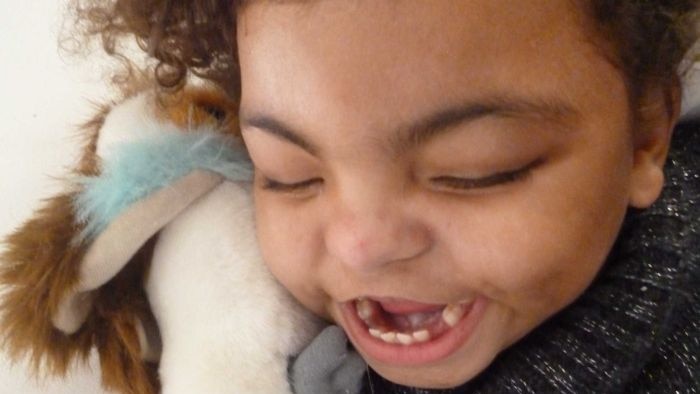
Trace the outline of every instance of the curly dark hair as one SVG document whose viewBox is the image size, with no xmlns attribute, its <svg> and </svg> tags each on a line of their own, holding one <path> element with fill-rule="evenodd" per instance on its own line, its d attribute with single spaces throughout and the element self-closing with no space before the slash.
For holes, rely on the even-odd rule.
<svg viewBox="0 0 700 394">
<path fill-rule="evenodd" d="M 82 37 L 97 37 L 107 53 L 129 61 L 119 52 L 120 44 L 128 39 L 135 39 L 141 49 L 153 58 L 156 64 L 152 71 L 158 84 L 165 89 L 176 90 L 183 86 L 192 74 L 214 82 L 222 88 L 235 100 L 239 97 L 240 85 L 235 35 L 236 11 L 242 0 L 72 0 L 71 8 L 77 29 Z M 669 84 L 677 82 L 684 56 L 697 40 L 697 17 L 700 0 L 572 0 L 592 22 L 593 32 L 609 53 L 608 57 L 622 71 L 633 99 L 646 87 L 655 83 Z"/>
<path fill-rule="evenodd" d="M 228 0 L 72 0 L 69 7 L 74 24 L 67 38 L 81 44 L 97 38 L 106 53 L 119 59 L 127 67 L 126 74 L 131 75 L 133 64 L 124 52 L 124 44 L 133 41 L 156 62 L 152 70 L 158 85 L 167 90 L 179 90 L 192 74 L 214 82 L 235 98 L 239 89 L 238 67 L 235 32 L 235 11 L 238 1 Z"/>
<path fill-rule="evenodd" d="M 629 95 L 634 104 L 644 90 L 651 85 L 658 84 L 666 85 L 677 83 L 679 76 L 687 72 L 692 62 L 682 63 L 685 56 L 695 43 L 698 37 L 698 16 L 700 1 L 696 0 L 581 0 L 591 20 L 595 22 L 592 27 L 597 30 L 597 36 L 606 42 L 610 49 L 608 57 L 622 72 L 626 80 Z"/>
</svg>

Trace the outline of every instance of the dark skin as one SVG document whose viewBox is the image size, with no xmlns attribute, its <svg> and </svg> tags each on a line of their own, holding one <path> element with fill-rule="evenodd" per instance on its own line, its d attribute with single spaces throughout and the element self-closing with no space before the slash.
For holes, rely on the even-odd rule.
<svg viewBox="0 0 700 394">
<path fill-rule="evenodd" d="M 628 207 L 645 208 L 657 198 L 663 183 L 662 170 L 671 129 L 678 112 L 672 89 L 650 89 L 641 97 L 646 109 L 643 129 L 632 128 L 634 116 L 622 74 L 587 37 L 583 18 L 570 3 L 529 0 L 514 8 L 511 1 L 454 1 L 427 4 L 407 1 L 298 4 L 258 2 L 245 6 L 238 13 L 238 39 L 242 76 L 241 128 L 256 168 L 256 217 L 261 248 L 272 272 L 306 307 L 342 326 L 359 352 L 377 372 L 395 382 L 418 387 L 452 387 L 469 380 L 489 365 L 495 356 L 581 295 L 595 276 L 612 246 Z M 371 338 L 354 315 L 353 302 L 362 297 L 406 304 L 457 305 L 468 310 L 449 342 L 430 339 L 431 346 L 387 344 L 387 339 Z"/>
</svg>

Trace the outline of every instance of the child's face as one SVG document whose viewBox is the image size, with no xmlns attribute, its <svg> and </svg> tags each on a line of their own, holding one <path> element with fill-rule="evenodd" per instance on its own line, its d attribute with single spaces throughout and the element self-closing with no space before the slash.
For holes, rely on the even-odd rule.
<svg viewBox="0 0 700 394">
<path fill-rule="evenodd" d="M 256 167 L 255 195 L 259 244 L 274 275 L 307 307 L 343 326 L 357 349 L 378 372 L 395 382 L 424 387 L 454 386 L 476 376 L 502 351 L 579 296 L 592 280 L 610 250 L 628 205 L 647 206 L 658 194 L 659 172 L 635 151 L 626 91 L 621 75 L 589 40 L 570 1 L 509 0 L 469 1 L 366 1 L 256 2 L 240 10 L 238 33 L 242 79 L 242 132 Z M 447 319 L 456 321 L 454 328 L 440 316 L 448 303 Z"/>
</svg>

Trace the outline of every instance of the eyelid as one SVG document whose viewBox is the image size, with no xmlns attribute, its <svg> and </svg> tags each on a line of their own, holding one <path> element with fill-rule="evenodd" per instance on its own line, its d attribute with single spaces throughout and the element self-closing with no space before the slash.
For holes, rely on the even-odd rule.
<svg viewBox="0 0 700 394">
<path fill-rule="evenodd" d="M 537 159 L 516 170 L 504 171 L 478 178 L 467 178 L 451 176 L 440 176 L 431 178 L 431 181 L 453 189 L 461 190 L 478 189 L 483 189 L 517 181 L 528 174 L 534 168 L 543 163 L 544 159 Z M 282 182 L 266 177 L 262 177 L 262 189 L 282 193 L 292 193 L 304 191 L 313 186 L 322 182 L 323 178 L 310 178 L 299 182 L 289 183 Z"/>
<path fill-rule="evenodd" d="M 451 176 L 440 176 L 431 178 L 431 181 L 452 189 L 460 190 L 483 189 L 509 183 L 514 182 L 524 177 L 534 168 L 542 164 L 543 159 L 537 159 L 518 169 L 500 172 L 482 177 L 476 178 L 467 178 Z"/>
<path fill-rule="evenodd" d="M 290 183 L 285 183 L 265 177 L 263 177 L 261 187 L 265 190 L 276 192 L 282 192 L 291 193 L 301 191 L 310 187 L 317 183 L 322 182 L 322 178 L 312 178 L 298 182 Z"/>
</svg>

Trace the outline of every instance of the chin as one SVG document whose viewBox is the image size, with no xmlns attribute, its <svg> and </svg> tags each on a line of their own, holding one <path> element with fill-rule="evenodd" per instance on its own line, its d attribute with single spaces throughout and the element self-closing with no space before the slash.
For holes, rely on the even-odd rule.
<svg viewBox="0 0 700 394">
<path fill-rule="evenodd" d="M 383 365 L 374 365 L 371 361 L 369 364 L 371 368 L 384 378 L 390 381 L 404 386 L 427 389 L 446 389 L 460 386 L 475 378 L 489 366 L 495 358 L 495 355 L 477 363 L 465 361 L 461 362 L 455 361 L 460 367 L 444 365 L 435 365 L 427 367 L 416 367 L 410 368 L 394 367 Z"/>
</svg>

